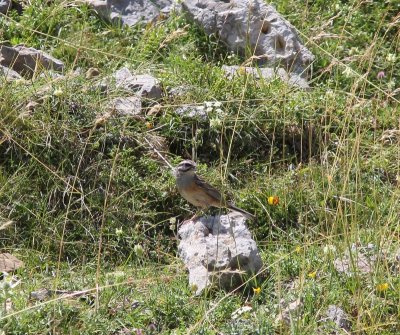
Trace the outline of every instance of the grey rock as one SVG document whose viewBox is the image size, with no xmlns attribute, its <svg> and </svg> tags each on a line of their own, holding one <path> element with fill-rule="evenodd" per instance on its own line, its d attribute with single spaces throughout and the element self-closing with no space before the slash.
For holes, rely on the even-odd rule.
<svg viewBox="0 0 400 335">
<path fill-rule="evenodd" d="M 352 244 L 350 252 L 346 250 L 346 253 L 341 257 L 334 260 L 334 266 L 337 271 L 346 275 L 351 276 L 356 273 L 363 274 L 367 274 L 373 272 L 374 265 L 377 259 L 375 247 L 371 243 L 366 246 L 359 246 Z"/>
<path fill-rule="evenodd" d="M 241 283 L 243 274 L 255 274 L 262 268 L 262 261 L 258 251 L 257 246 L 245 224 L 246 220 L 240 213 L 232 212 L 226 215 L 203 217 L 195 221 L 187 221 L 180 227 L 178 232 L 181 239 L 178 248 L 179 255 L 185 264 L 189 271 L 189 284 L 195 288 L 196 294 L 200 294 L 205 288 L 212 284 L 216 284 L 225 289 L 229 289 L 236 286 Z"/>
<path fill-rule="evenodd" d="M 233 66 L 223 65 L 222 69 L 227 75 L 228 79 L 232 79 L 236 76 L 244 74 L 251 75 L 255 79 L 262 79 L 268 82 L 274 80 L 278 78 L 292 86 L 296 86 L 304 89 L 308 89 L 309 87 L 307 80 L 296 73 L 288 73 L 285 69 L 281 68 L 276 69 L 268 67 L 263 67 L 257 68 L 251 67 Z"/>
<path fill-rule="evenodd" d="M 4 272 L 9 273 L 7 272 L 12 272 L 24 266 L 24 262 L 23 262 L 13 255 L 9 253 L 0 253 L 0 272 Z"/>
<path fill-rule="evenodd" d="M 275 319 L 275 323 L 283 323 L 289 326 L 292 322 L 292 320 L 297 320 L 301 315 L 303 311 L 304 307 L 304 305 L 300 298 L 297 299 L 293 301 L 289 302 L 288 302 L 283 299 L 281 299 L 279 306 L 280 311 L 278 315 Z"/>
<path fill-rule="evenodd" d="M 132 26 L 140 22 L 146 23 L 155 21 L 159 17 L 161 13 L 164 14 L 168 13 L 173 7 L 173 0 L 86 0 L 102 18 L 113 23 L 120 23 L 124 25 Z"/>
<path fill-rule="evenodd" d="M 328 309 L 326 313 L 326 321 L 330 321 L 334 324 L 334 328 L 336 329 L 331 330 L 334 332 L 340 329 L 345 329 L 343 330 L 349 331 L 351 327 L 351 323 L 349 320 L 349 316 L 339 307 L 335 305 L 329 305 Z"/>
<path fill-rule="evenodd" d="M 99 69 L 95 68 L 91 67 L 93 68 L 90 68 L 86 71 L 85 76 L 86 79 L 91 79 L 100 75 L 100 73 Z"/>
<path fill-rule="evenodd" d="M 15 71 L 7 67 L 0 65 L 0 81 L 1 83 L 1 78 L 3 78 L 7 81 L 11 81 L 21 79 L 23 78 Z"/>
<path fill-rule="evenodd" d="M 7 13 L 10 8 L 12 3 L 11 0 L 0 0 L 0 13 L 4 14 L 8 14 Z"/>
<path fill-rule="evenodd" d="M 171 97 L 177 97 L 185 95 L 189 93 L 192 89 L 193 88 L 189 86 L 185 86 L 181 85 L 181 86 L 174 87 L 169 89 L 168 91 L 168 95 Z"/>
<path fill-rule="evenodd" d="M 139 115 L 142 111 L 142 107 L 141 100 L 139 97 L 135 96 L 131 96 L 129 97 L 119 97 L 114 99 L 111 103 L 110 108 L 115 111 L 118 115 L 128 116 L 132 116 Z"/>
<path fill-rule="evenodd" d="M 202 106 L 194 105 L 185 105 L 180 107 L 175 110 L 175 113 L 183 117 L 186 117 L 192 119 L 206 120 L 208 117 L 205 106 L 201 105 Z"/>
<path fill-rule="evenodd" d="M 221 41 L 225 43 L 230 50 L 244 55 L 250 46 L 253 58 L 258 60 L 260 64 L 267 64 L 271 66 L 283 67 L 290 72 L 303 73 L 314 58 L 312 54 L 302 43 L 294 27 L 276 11 L 273 6 L 265 4 L 263 0 L 235 0 L 227 1 L 205 0 L 183 0 L 182 9 L 190 18 L 203 27 L 206 33 L 218 35 Z"/>
<path fill-rule="evenodd" d="M 116 83 L 116 88 L 121 88 L 129 92 L 134 93 L 144 98 L 155 100 L 162 98 L 162 90 L 160 85 L 157 79 L 149 75 L 134 75 L 130 72 L 128 68 L 124 67 L 117 71 L 114 75 Z"/>
<path fill-rule="evenodd" d="M 20 45 L 13 47 L 3 45 L 0 48 L 0 65 L 2 65 L 11 68 L 19 74 L 30 78 L 36 73 L 44 69 L 47 70 L 60 71 L 64 71 L 64 65 L 61 61 L 42 51 Z"/>
</svg>

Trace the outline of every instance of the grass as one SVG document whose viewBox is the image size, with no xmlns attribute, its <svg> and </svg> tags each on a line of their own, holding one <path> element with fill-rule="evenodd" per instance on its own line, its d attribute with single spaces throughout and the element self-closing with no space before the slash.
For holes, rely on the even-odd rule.
<svg viewBox="0 0 400 335">
<path fill-rule="evenodd" d="M 15 44 L 21 43 L 44 50 L 65 62 L 67 76 L 61 79 L 35 77 L 29 82 L 2 83 L 0 90 L 0 225 L 11 220 L 12 224 L 0 231 L 0 250 L 10 252 L 25 262 L 25 267 L 16 273 L 21 283 L 13 288 L 6 284 L 10 277 L 3 278 L 0 301 L 12 300 L 13 311 L 1 311 L 0 326 L 5 334 L 141 334 L 187 334 L 315 334 L 322 329 L 327 307 L 333 303 L 349 314 L 354 334 L 399 334 L 400 296 L 399 263 L 395 256 L 399 249 L 400 177 L 400 140 L 393 130 L 399 129 L 399 39 L 397 2 L 326 1 L 275 1 L 276 8 L 298 28 L 303 40 L 316 56 L 311 90 L 303 92 L 276 81 L 262 84 L 244 76 L 228 82 L 219 67 L 223 64 L 242 64 L 243 59 L 226 51 L 215 38 L 207 36 L 178 14 L 151 25 L 130 28 L 111 26 L 103 22 L 87 6 L 57 1 L 35 1 L 26 4 L 23 14 L 0 18 L 0 40 Z M 212 289 L 199 297 L 194 296 L 187 282 L 187 274 L 176 254 L 176 226 L 194 211 L 177 193 L 172 176 L 144 142 L 151 135 L 162 137 L 168 149 L 168 158 L 173 164 L 196 153 L 199 169 L 212 183 L 221 187 L 242 207 L 258 216 L 258 221 L 249 223 L 264 260 L 263 272 L 233 293 Z M 184 95 L 162 99 L 160 113 L 138 120 L 125 117 L 110 118 L 103 124 L 96 123 L 106 111 L 109 99 L 124 94 L 113 87 L 106 96 L 93 86 L 122 66 L 127 66 L 137 73 L 150 73 L 160 79 L 165 90 L 182 85 L 190 88 Z M 352 251 L 354 264 L 358 249 L 373 244 L 373 253 L 377 258 L 369 274 L 346 275 L 335 270 L 333 261 Z M 215 106 L 208 121 L 177 116 L 173 110 L 184 104 L 202 104 L 206 101 L 221 101 L 220 112 Z M 30 299 L 30 293 L 41 288 L 87 291 L 82 297 L 52 296 L 41 302 Z M 276 323 L 282 301 L 293 302 L 298 298 L 302 301 L 300 316 L 292 318 L 289 324 Z M 102 72 L 99 79 L 85 80 L 85 70 L 95 66 Z M 233 320 L 232 313 L 245 305 L 251 305 L 252 310 Z M 269 196 L 279 196 L 280 202 L 275 207 L 268 204 Z M 31 101 L 40 102 L 32 112 L 24 107 Z M 81 74 L 72 74 L 77 67 L 82 69 Z M 255 287 L 262 288 L 259 294 L 252 293 Z"/>
</svg>

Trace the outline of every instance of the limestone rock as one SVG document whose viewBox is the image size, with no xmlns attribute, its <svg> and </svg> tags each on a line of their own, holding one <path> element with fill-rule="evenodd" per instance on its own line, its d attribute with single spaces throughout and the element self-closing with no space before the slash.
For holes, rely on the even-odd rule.
<svg viewBox="0 0 400 335">
<path fill-rule="evenodd" d="M 193 88 L 189 86 L 179 85 L 181 86 L 173 87 L 168 89 L 168 95 L 171 97 L 178 97 L 183 96 L 189 93 Z"/>
<path fill-rule="evenodd" d="M 189 271 L 189 284 L 195 288 L 196 294 L 200 294 L 205 288 L 212 284 L 216 284 L 225 289 L 229 289 L 236 286 L 242 282 L 242 275 L 247 274 L 251 275 L 256 273 L 262 268 L 262 261 L 255 242 L 245 224 L 246 220 L 240 213 L 232 212 L 226 215 L 203 217 L 194 221 L 187 221 L 183 223 L 178 232 L 181 239 L 178 248 L 179 255 L 184 262 Z"/>
<path fill-rule="evenodd" d="M 182 5 L 183 11 L 209 34 L 217 34 L 221 41 L 225 43 L 230 50 L 244 55 L 246 50 L 250 47 L 253 55 L 262 64 L 266 64 L 270 66 L 283 66 L 287 71 L 299 73 L 303 73 L 309 64 L 313 61 L 314 57 L 311 53 L 302 43 L 294 27 L 276 11 L 274 7 L 266 4 L 263 0 L 234 0 L 228 1 L 206 0 L 183 0 Z"/>
<path fill-rule="evenodd" d="M 0 272 L 11 272 L 16 270 L 24 265 L 24 263 L 10 253 L 1 253 L 0 256 Z"/>
<path fill-rule="evenodd" d="M 363 274 L 367 274 L 372 272 L 374 268 L 375 263 L 377 259 L 376 252 L 375 248 L 373 244 L 369 244 L 366 246 L 361 246 L 353 244 L 351 248 L 350 252 L 348 251 L 341 257 L 334 260 L 334 267 L 338 272 L 346 274 L 347 276 L 351 276 L 356 273 Z"/>
<path fill-rule="evenodd" d="M 128 68 L 124 67 L 117 71 L 114 75 L 116 82 L 116 87 L 121 88 L 129 92 L 134 93 L 144 98 L 156 100 L 162 98 L 162 90 L 160 85 L 157 79 L 149 75 L 133 75 Z"/>
<path fill-rule="evenodd" d="M 13 47 L 3 45 L 0 48 L 0 65 L 13 69 L 15 71 L 19 74 L 29 78 L 39 71 L 43 70 L 64 71 L 64 65 L 61 61 L 42 51 L 20 45 Z"/>
<path fill-rule="evenodd" d="M 0 13 L 4 14 L 8 14 L 7 13 L 11 6 L 11 0 L 0 0 Z"/>
<path fill-rule="evenodd" d="M 7 67 L 0 65 L 0 82 L 2 77 L 3 78 L 7 81 L 11 81 L 21 79 L 23 78 L 15 71 Z"/>
<path fill-rule="evenodd" d="M 138 115 L 140 114 L 142 110 L 142 106 L 140 98 L 136 96 L 132 96 L 128 97 L 120 97 L 116 98 L 111 102 L 110 107 L 110 108 L 116 112 L 116 114 L 126 116 L 133 116 Z"/>
<path fill-rule="evenodd" d="M 337 331 L 341 329 L 343 329 L 347 331 L 349 331 L 351 327 L 351 323 L 349 320 L 349 316 L 339 307 L 335 305 L 329 305 L 326 315 L 326 321 L 330 321 L 334 324 L 334 328 L 336 328 L 332 331 Z"/>
<path fill-rule="evenodd" d="M 251 67 L 233 66 L 223 65 L 222 69 L 227 75 L 228 79 L 232 79 L 236 76 L 244 74 L 251 75 L 255 79 L 263 79 L 268 82 L 274 80 L 278 78 L 292 86 L 296 86 L 300 88 L 307 89 L 309 88 L 309 85 L 306 79 L 305 79 L 296 73 L 288 73 L 285 69 L 281 68 L 276 69 L 268 67 L 264 67 L 258 68 Z"/>
<path fill-rule="evenodd" d="M 194 105 L 182 105 L 184 106 L 178 107 L 175 111 L 175 113 L 183 117 L 186 117 L 192 119 L 206 120 L 208 117 L 205 106 L 201 105 L 202 106 Z"/>
<path fill-rule="evenodd" d="M 87 79 L 91 79 L 100 75 L 100 73 L 99 69 L 91 67 L 91 68 L 88 69 L 85 74 L 85 78 Z"/>
<path fill-rule="evenodd" d="M 294 301 L 288 302 L 283 299 L 281 299 L 279 306 L 280 311 L 278 315 L 275 319 L 275 323 L 279 324 L 284 323 L 282 324 L 290 325 L 292 322 L 292 320 L 297 320 L 301 315 L 303 311 L 304 307 L 304 305 L 300 298 L 299 298 Z"/>
<path fill-rule="evenodd" d="M 162 13 L 168 13 L 173 7 L 173 0 L 87 0 L 86 2 L 90 4 L 97 13 L 104 19 L 113 23 L 120 23 L 124 25 L 132 26 L 140 22 L 146 23 L 155 21 Z"/>
</svg>

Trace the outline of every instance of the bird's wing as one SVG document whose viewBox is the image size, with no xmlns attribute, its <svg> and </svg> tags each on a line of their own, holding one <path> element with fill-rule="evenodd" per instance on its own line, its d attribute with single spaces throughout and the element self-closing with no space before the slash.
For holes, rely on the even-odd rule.
<svg viewBox="0 0 400 335">
<path fill-rule="evenodd" d="M 220 201 L 223 199 L 220 192 L 215 188 L 209 184 L 204 180 L 198 176 L 196 174 L 194 180 L 194 181 L 196 185 L 197 185 L 203 189 L 207 194 L 215 199 L 215 200 Z"/>
</svg>

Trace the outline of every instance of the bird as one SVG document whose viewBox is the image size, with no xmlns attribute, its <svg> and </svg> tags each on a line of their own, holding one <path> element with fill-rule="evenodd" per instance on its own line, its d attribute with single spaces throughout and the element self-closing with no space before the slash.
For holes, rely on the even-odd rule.
<svg viewBox="0 0 400 335">
<path fill-rule="evenodd" d="M 179 163 L 175 169 L 175 173 L 177 189 L 184 199 L 195 206 L 204 209 L 211 207 L 223 208 L 227 208 L 240 213 L 249 219 L 255 219 L 254 215 L 242 209 L 235 206 L 231 203 L 225 200 L 219 191 L 197 175 L 196 172 L 196 163 L 190 160 L 184 160 Z"/>
</svg>

